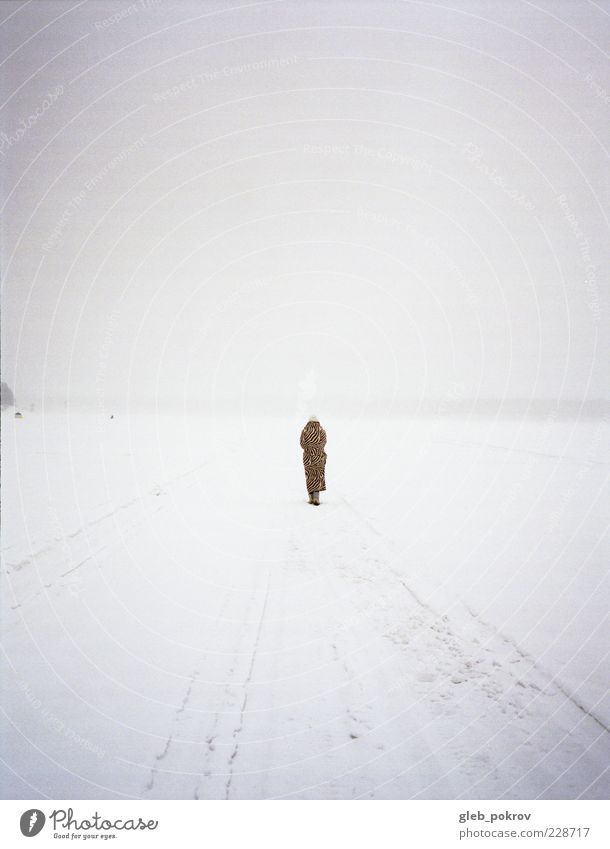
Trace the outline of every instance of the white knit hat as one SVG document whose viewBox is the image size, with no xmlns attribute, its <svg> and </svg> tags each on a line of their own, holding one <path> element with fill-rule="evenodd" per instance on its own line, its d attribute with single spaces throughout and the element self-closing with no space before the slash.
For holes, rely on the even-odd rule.
<svg viewBox="0 0 610 849">
<path fill-rule="evenodd" d="M 313 415 L 311 415 L 308 420 L 310 422 L 319 422 L 319 420 L 317 416 Z"/>
</svg>

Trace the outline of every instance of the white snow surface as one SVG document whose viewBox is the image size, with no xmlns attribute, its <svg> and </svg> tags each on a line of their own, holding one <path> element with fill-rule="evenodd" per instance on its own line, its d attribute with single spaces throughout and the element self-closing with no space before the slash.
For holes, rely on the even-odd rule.
<svg viewBox="0 0 610 849">
<path fill-rule="evenodd" d="M 325 798 L 601 798 L 607 796 L 610 748 L 607 657 L 608 455 L 605 421 L 446 416 L 341 419 L 320 417 L 328 435 L 327 491 L 319 508 L 307 504 L 298 438 L 303 423 L 291 418 L 118 413 L 113 419 L 90 412 L 29 412 L 16 421 L 11 410 L 2 414 L 3 484 L 2 615 L 3 667 L 2 795 L 11 798 Z"/>
</svg>

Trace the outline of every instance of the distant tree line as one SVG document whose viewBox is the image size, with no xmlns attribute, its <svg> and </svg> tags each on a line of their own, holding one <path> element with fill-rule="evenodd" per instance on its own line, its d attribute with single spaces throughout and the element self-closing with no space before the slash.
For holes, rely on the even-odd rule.
<svg viewBox="0 0 610 849">
<path fill-rule="evenodd" d="M 0 399 L 1 409 L 5 409 L 9 407 L 15 407 L 15 399 L 14 395 L 12 391 L 6 382 L 0 382 Z"/>
</svg>

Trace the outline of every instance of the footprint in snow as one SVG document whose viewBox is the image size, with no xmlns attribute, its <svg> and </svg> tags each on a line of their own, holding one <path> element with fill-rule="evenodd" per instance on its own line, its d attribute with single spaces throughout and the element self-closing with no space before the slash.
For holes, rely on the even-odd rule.
<svg viewBox="0 0 610 849">
<path fill-rule="evenodd" d="M 416 677 L 417 680 L 421 682 L 432 682 L 436 680 L 436 675 L 430 672 L 420 672 Z"/>
</svg>

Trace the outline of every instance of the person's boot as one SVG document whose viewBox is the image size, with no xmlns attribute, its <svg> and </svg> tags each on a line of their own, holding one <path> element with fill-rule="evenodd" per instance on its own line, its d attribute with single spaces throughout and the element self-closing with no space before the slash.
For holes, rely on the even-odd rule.
<svg viewBox="0 0 610 849">
<path fill-rule="evenodd" d="M 308 493 L 308 502 L 309 504 L 313 504 L 314 502 L 313 493 Z"/>
<path fill-rule="evenodd" d="M 317 506 L 319 506 L 320 505 L 319 494 L 320 493 L 316 492 L 313 495 L 313 504 Z"/>
</svg>

